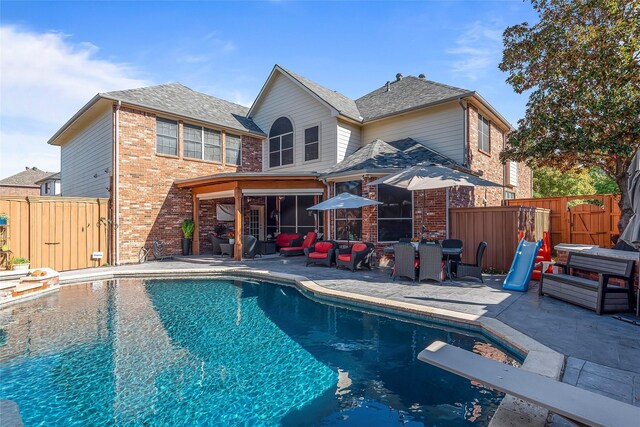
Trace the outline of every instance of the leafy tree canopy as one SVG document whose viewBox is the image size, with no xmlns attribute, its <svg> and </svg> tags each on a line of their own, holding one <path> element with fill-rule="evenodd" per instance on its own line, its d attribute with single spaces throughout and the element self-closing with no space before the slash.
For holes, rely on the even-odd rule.
<svg viewBox="0 0 640 427">
<path fill-rule="evenodd" d="M 551 197 L 581 195 L 590 195 L 596 193 L 596 189 L 593 185 L 593 181 L 588 171 L 584 170 L 573 170 L 564 172 L 560 172 L 554 169 L 546 167 L 536 168 L 533 173 L 533 185 L 534 197 Z"/>
<path fill-rule="evenodd" d="M 596 167 L 589 170 L 589 174 L 592 180 L 593 187 L 595 188 L 597 194 L 619 194 L 620 190 L 616 182 L 600 168 Z"/>
<path fill-rule="evenodd" d="M 581 167 L 598 167 L 616 181 L 622 195 L 621 201 L 622 217 L 620 226 L 624 226 L 631 215 L 626 186 L 626 170 L 633 155 L 640 145 L 640 0 L 531 0 L 534 8 L 539 13 L 539 22 L 534 25 L 523 23 L 507 28 L 504 33 L 504 50 L 500 69 L 508 73 L 507 81 L 518 94 L 531 90 L 524 119 L 518 121 L 518 129 L 509 135 L 509 146 L 502 154 L 503 159 L 524 161 L 533 166 L 549 166 L 565 171 Z"/>
</svg>

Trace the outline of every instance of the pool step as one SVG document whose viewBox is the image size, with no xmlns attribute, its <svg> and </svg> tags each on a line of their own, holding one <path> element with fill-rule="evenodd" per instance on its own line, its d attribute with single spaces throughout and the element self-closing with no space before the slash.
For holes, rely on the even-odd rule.
<svg viewBox="0 0 640 427">
<path fill-rule="evenodd" d="M 0 399 L 0 414 L 3 414 L 0 417 L 0 427 L 23 427 L 23 422 L 20 415 L 19 408 L 18 404 L 14 401 L 5 399 Z"/>
</svg>

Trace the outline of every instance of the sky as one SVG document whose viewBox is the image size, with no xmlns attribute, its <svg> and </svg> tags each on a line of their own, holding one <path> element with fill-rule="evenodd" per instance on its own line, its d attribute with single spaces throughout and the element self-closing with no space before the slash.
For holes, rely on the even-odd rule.
<svg viewBox="0 0 640 427">
<path fill-rule="evenodd" d="M 62 125 L 97 93 L 172 82 L 179 82 L 195 90 L 247 106 L 251 105 L 273 67 L 277 63 L 322 85 L 355 99 L 393 80 L 398 72 L 408 75 L 426 74 L 428 79 L 478 92 L 515 126 L 524 115 L 527 97 L 515 93 L 498 67 L 502 53 L 502 33 L 506 27 L 523 22 L 536 23 L 537 16 L 528 1 L 424 1 L 355 2 L 246 1 L 224 2 L 203 1 L 17 2 L 2 0 L 0 4 L 0 179 L 15 174 L 28 166 L 54 172 L 60 171 L 60 148 L 48 145 L 47 141 Z"/>
</svg>

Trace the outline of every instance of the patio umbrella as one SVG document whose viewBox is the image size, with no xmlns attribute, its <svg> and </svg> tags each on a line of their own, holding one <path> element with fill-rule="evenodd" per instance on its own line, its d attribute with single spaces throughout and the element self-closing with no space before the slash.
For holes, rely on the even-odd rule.
<svg viewBox="0 0 640 427">
<path fill-rule="evenodd" d="M 629 175 L 628 186 L 630 201 L 634 213 L 625 229 L 621 235 L 620 238 L 628 244 L 636 248 L 640 248 L 640 149 L 634 157 L 627 171 Z"/>
<path fill-rule="evenodd" d="M 502 185 L 449 167 L 433 164 L 428 165 L 418 165 L 397 173 L 385 176 L 369 184 L 374 185 L 384 184 L 406 189 L 412 191 L 447 188 L 447 203 L 446 208 L 448 217 L 448 188 L 456 186 L 485 187 L 502 187 Z M 425 196 L 423 192 L 423 207 L 425 204 Z M 446 233 L 448 238 L 448 219 Z"/>
<path fill-rule="evenodd" d="M 373 200 L 349 193 L 342 193 L 340 194 L 308 208 L 306 210 L 319 210 L 321 211 L 343 209 L 351 209 L 360 208 L 365 206 L 378 205 L 383 203 L 381 202 Z M 349 245 L 350 236 L 349 235 L 349 231 L 347 228 L 347 237 L 348 235 L 347 244 Z"/>
</svg>

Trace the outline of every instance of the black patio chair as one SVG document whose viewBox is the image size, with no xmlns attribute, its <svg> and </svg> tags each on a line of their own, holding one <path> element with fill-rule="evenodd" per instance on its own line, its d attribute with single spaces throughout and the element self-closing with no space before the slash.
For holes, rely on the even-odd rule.
<svg viewBox="0 0 640 427">
<path fill-rule="evenodd" d="M 353 272 L 359 267 L 365 267 L 371 270 L 371 258 L 374 251 L 374 244 L 366 242 L 364 243 L 356 243 L 350 248 L 338 249 L 338 254 L 336 262 L 336 268 L 343 267 L 347 267 Z"/>
<path fill-rule="evenodd" d="M 442 248 L 439 244 L 422 244 L 418 246 L 419 258 L 419 267 L 418 282 L 425 280 L 434 280 L 441 283 L 443 279 L 444 268 Z"/>
<path fill-rule="evenodd" d="M 394 282 L 396 277 L 408 277 L 415 281 L 416 279 L 416 264 L 415 249 L 413 245 L 409 243 L 398 243 L 393 245 L 394 251 L 394 265 L 392 274 Z"/>
<path fill-rule="evenodd" d="M 212 245 L 212 254 L 215 255 L 221 255 L 221 250 L 220 245 L 221 243 L 228 244 L 229 240 L 215 236 L 214 233 L 209 233 L 209 235 Z"/>
<path fill-rule="evenodd" d="M 475 264 L 461 263 L 457 263 L 457 277 L 472 277 L 480 279 L 483 284 L 482 269 L 482 262 L 485 250 L 486 250 L 487 244 L 484 240 L 479 245 L 476 252 L 476 260 Z"/>
<path fill-rule="evenodd" d="M 443 249 L 452 248 L 462 249 L 463 245 L 463 241 L 458 239 L 446 239 L 441 241 L 441 245 Z M 450 264 L 450 272 L 456 273 L 457 264 L 461 261 L 461 255 L 448 255 L 448 260 Z"/>
<path fill-rule="evenodd" d="M 338 243 L 331 240 L 329 241 L 320 241 L 315 243 L 314 245 L 304 249 L 304 253 L 306 257 L 306 266 L 313 264 L 322 264 L 330 267 L 335 261 L 335 257 L 338 247 Z"/>
<path fill-rule="evenodd" d="M 251 235 L 242 235 L 242 242 L 243 258 L 249 258 L 253 259 L 256 255 L 263 256 L 260 252 L 260 243 L 257 238 Z"/>
</svg>

